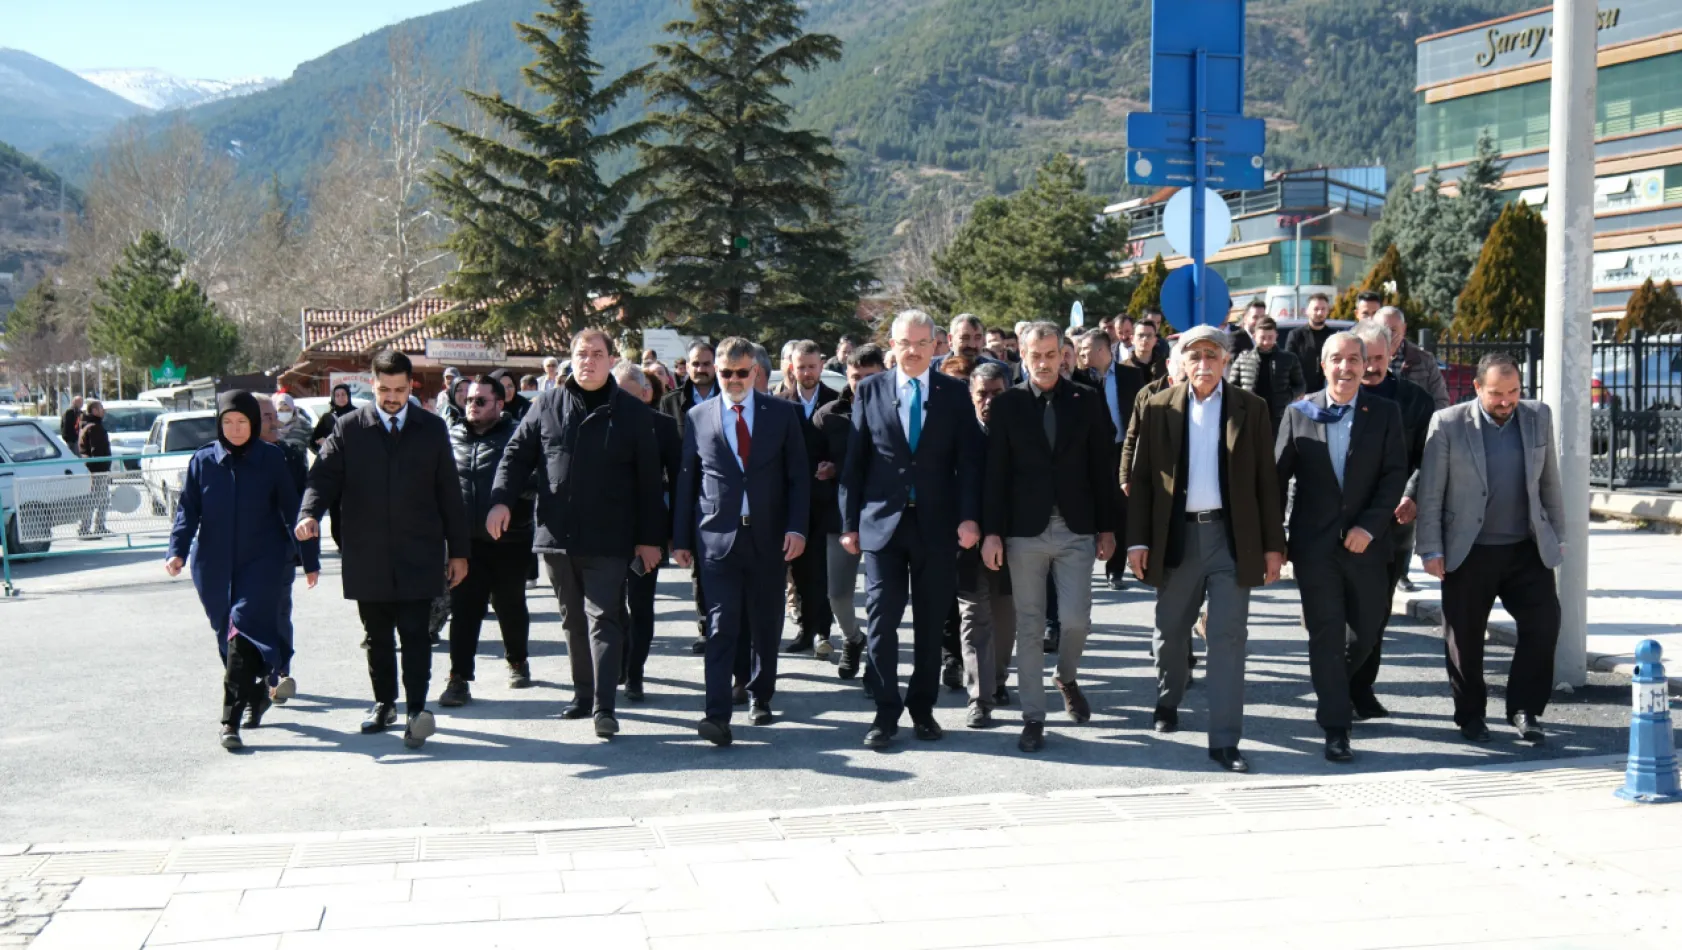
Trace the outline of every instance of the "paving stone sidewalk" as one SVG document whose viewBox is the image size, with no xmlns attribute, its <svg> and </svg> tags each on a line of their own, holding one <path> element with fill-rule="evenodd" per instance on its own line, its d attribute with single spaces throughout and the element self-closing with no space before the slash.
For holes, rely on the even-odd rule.
<svg viewBox="0 0 1682 950">
<path fill-rule="evenodd" d="M 1119 947 L 1158 937 L 1180 946 L 1372 948 L 1397 947 L 1653 948 L 1676 945 L 1682 917 L 1682 807 L 1628 805 L 1610 794 L 1621 782 L 1621 759 L 1600 757 L 1534 765 L 1196 786 L 994 796 L 833 809 L 474 829 L 375 832 L 75 845 L 0 846 L 0 943 L 49 950 L 69 948 L 405 948 L 574 947 L 668 950 L 783 948 Z"/>
</svg>

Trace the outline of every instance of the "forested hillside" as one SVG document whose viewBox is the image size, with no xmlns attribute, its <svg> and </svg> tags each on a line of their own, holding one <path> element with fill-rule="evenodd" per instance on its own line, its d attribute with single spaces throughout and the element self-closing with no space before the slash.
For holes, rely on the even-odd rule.
<svg viewBox="0 0 1682 950">
<path fill-rule="evenodd" d="M 0 279 L 0 322 L 24 289 L 40 278 L 44 271 L 62 260 L 62 246 L 59 239 L 59 212 L 61 197 L 67 210 L 74 211 L 82 198 L 78 192 L 68 187 L 62 188 L 58 176 L 38 162 L 4 143 L 0 143 L 0 274 L 9 276 Z"/>
</svg>

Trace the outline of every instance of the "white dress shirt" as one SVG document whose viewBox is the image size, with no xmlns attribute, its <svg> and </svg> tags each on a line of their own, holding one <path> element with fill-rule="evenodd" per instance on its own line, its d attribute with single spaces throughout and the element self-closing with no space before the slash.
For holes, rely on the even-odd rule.
<svg viewBox="0 0 1682 950">
<path fill-rule="evenodd" d="M 797 398 L 802 405 L 805 417 L 810 420 L 817 406 L 817 401 L 820 390 L 819 386 L 814 386 L 809 400 L 797 386 L 796 391 Z"/>
<path fill-rule="evenodd" d="M 1207 399 L 1199 399 L 1195 390 L 1188 390 L 1189 427 L 1186 511 L 1192 513 L 1222 509 L 1223 503 L 1219 478 L 1220 452 L 1222 441 L 1221 413 L 1224 383 L 1218 383 L 1216 388 Z"/>
<path fill-rule="evenodd" d="M 903 433 L 909 442 L 912 398 L 911 377 L 906 376 L 902 369 L 895 367 L 895 379 L 897 399 L 897 410 Z M 923 418 L 919 422 L 926 423 L 930 390 L 929 386 L 931 371 L 926 369 L 917 379 L 919 384 Z"/>
<path fill-rule="evenodd" d="M 406 402 L 403 409 L 394 416 L 388 413 L 382 408 L 376 407 L 381 420 L 382 428 L 389 432 L 391 428 L 391 421 L 395 418 L 399 432 L 406 426 L 406 416 L 409 406 Z"/>
<path fill-rule="evenodd" d="M 737 404 L 731 402 L 728 397 L 717 399 L 723 430 L 733 458 L 745 473 L 739 450 L 736 423 L 737 415 L 733 407 Z M 754 429 L 755 401 L 750 391 L 742 402 L 743 410 L 741 416 L 747 427 L 751 439 Z M 740 514 L 746 518 L 749 514 L 748 494 L 744 487 Z"/>
</svg>

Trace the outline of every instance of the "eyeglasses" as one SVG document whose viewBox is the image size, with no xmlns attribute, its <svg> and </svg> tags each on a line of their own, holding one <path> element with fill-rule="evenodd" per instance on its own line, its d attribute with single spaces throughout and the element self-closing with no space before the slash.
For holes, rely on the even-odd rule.
<svg viewBox="0 0 1682 950">
<path fill-rule="evenodd" d="M 749 378 L 753 372 L 752 368 L 746 369 L 721 369 L 717 370 L 717 375 L 722 379 L 735 379 L 737 378 L 745 380 Z"/>
<path fill-rule="evenodd" d="M 476 407 L 484 407 L 493 405 L 495 400 L 488 397 L 481 396 L 479 397 L 474 397 L 468 400 L 469 405 Z"/>
</svg>

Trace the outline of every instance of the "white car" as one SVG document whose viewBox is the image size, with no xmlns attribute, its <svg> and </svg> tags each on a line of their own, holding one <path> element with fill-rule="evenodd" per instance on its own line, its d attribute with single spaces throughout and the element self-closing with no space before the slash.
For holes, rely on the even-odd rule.
<svg viewBox="0 0 1682 950">
<path fill-rule="evenodd" d="M 104 410 L 104 426 L 109 436 L 112 456 L 134 456 L 124 460 L 122 467 L 129 471 L 137 471 L 140 467 L 139 456 L 155 421 L 165 412 L 163 406 L 151 400 L 107 401 L 102 403 Z"/>
<path fill-rule="evenodd" d="M 153 514 L 173 517 L 189 460 L 187 455 L 177 453 L 191 453 L 217 438 L 217 413 L 213 410 L 194 410 L 181 412 L 165 412 L 155 419 L 142 447 L 140 466 L 142 482 L 149 497 Z"/>
<path fill-rule="evenodd" d="M 87 469 L 49 424 L 33 417 L 0 417 L 0 512 L 4 512 L 5 545 L 10 554 L 44 553 L 50 548 L 52 531 L 57 526 L 78 523 L 90 502 L 92 483 Z"/>
</svg>

